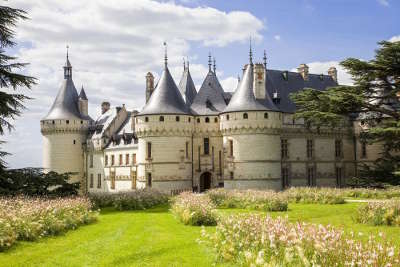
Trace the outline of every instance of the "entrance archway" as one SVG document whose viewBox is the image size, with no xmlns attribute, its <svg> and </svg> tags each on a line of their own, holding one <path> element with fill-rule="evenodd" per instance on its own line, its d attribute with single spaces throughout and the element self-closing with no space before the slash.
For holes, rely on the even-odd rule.
<svg viewBox="0 0 400 267">
<path fill-rule="evenodd" d="M 204 172 L 200 177 L 200 192 L 203 192 L 211 188 L 211 178 L 212 176 L 210 172 Z"/>
</svg>

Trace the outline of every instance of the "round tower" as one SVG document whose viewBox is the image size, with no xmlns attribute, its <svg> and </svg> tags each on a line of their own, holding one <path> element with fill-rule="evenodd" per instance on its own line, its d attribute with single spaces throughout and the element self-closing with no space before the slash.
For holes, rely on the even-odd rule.
<svg viewBox="0 0 400 267">
<path fill-rule="evenodd" d="M 137 157 L 138 165 L 138 177 L 137 184 L 139 188 L 150 187 L 163 191 L 177 193 L 184 190 L 192 190 L 192 137 L 194 120 L 177 87 L 168 69 L 166 59 L 164 70 L 150 98 L 141 112 L 136 116 L 135 131 L 138 138 L 138 153 Z"/>
<path fill-rule="evenodd" d="M 256 98 L 253 88 L 255 83 L 257 87 L 257 92 L 261 90 L 259 83 L 264 86 L 266 83 L 259 80 L 266 76 L 261 74 L 254 78 L 254 71 L 257 75 L 260 71 L 260 63 L 255 68 L 250 59 L 250 64 L 245 65 L 244 75 L 225 110 L 220 115 L 220 127 L 223 137 L 225 158 L 224 179 L 224 187 L 229 188 L 239 188 L 244 189 L 248 188 L 267 189 L 272 189 L 277 190 L 281 189 L 281 160 L 280 141 L 281 115 L 266 92 L 258 94 Z"/>
<path fill-rule="evenodd" d="M 83 145 L 86 141 L 87 134 L 90 118 L 87 114 L 87 98 L 83 88 L 79 97 L 72 79 L 72 67 L 67 54 L 66 63 L 64 67 L 64 78 L 56 98 L 49 112 L 40 122 L 41 128 L 41 132 L 43 136 L 43 168 L 47 171 L 54 171 L 60 173 L 72 172 L 71 181 L 75 182 L 80 181 L 84 183 L 84 168 Z M 84 189 L 84 184 L 80 186 Z"/>
</svg>

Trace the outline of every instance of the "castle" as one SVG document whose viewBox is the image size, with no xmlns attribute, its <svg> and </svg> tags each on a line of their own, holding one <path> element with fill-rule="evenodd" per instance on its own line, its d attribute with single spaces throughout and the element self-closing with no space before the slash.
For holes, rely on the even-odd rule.
<svg viewBox="0 0 400 267">
<path fill-rule="evenodd" d="M 242 76 L 234 93 L 225 92 L 219 81 L 209 56 L 209 70 L 198 92 L 191 77 L 189 63 L 185 64 L 180 82 L 177 86 L 169 71 L 166 57 L 163 71 L 156 85 L 150 71 L 146 76 L 146 103 L 141 111 L 129 110 L 125 106 L 112 108 L 109 102 L 103 102 L 101 115 L 93 121 L 88 114 L 88 99 L 82 86 L 79 96 L 72 80 L 72 67 L 67 54 L 63 81 L 53 105 L 48 113 L 41 121 L 41 130 L 43 137 L 43 168 L 60 172 L 73 172 L 72 181 L 81 181 L 82 192 L 114 192 L 149 187 L 172 193 L 178 193 L 184 190 L 203 191 L 213 187 L 270 189 L 279 190 L 291 186 L 326 186 L 339 187 L 345 185 L 347 179 L 357 174 L 357 162 L 370 162 L 376 159 L 380 148 L 376 145 L 368 145 L 360 141 L 359 136 L 362 125 L 359 120 L 350 120 L 339 129 L 323 128 L 317 131 L 306 127 L 302 119 L 294 119 L 293 115 L 296 108 L 289 95 L 306 87 L 321 90 L 337 85 L 337 70 L 333 67 L 329 68 L 328 75 L 310 74 L 307 64 L 301 64 L 296 72 L 267 69 L 266 55 L 264 51 L 263 63 L 253 63 L 252 52 L 250 48 L 250 61 L 244 66 Z"/>
</svg>

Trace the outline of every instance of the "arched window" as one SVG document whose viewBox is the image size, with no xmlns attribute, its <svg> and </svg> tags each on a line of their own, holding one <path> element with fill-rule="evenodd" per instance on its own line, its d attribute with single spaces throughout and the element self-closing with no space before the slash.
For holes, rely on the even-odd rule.
<svg viewBox="0 0 400 267">
<path fill-rule="evenodd" d="M 200 118 L 197 118 L 197 123 L 200 123 Z"/>
<path fill-rule="evenodd" d="M 66 120 L 66 124 L 69 124 L 69 120 Z"/>
<path fill-rule="evenodd" d="M 248 114 L 247 113 L 243 113 L 243 119 L 248 119 Z"/>
<path fill-rule="evenodd" d="M 147 117 L 145 117 L 145 122 L 148 122 L 149 120 L 149 118 Z"/>
<path fill-rule="evenodd" d="M 178 116 L 176 116 L 176 121 L 179 122 L 180 121 L 180 117 Z"/>
<path fill-rule="evenodd" d="M 188 120 L 189 124 L 191 122 L 191 118 L 189 116 Z"/>
<path fill-rule="evenodd" d="M 229 120 L 229 115 L 226 115 L 226 119 Z"/>
<path fill-rule="evenodd" d="M 163 122 L 164 120 L 164 116 L 160 116 L 159 121 Z"/>
<path fill-rule="evenodd" d="M 216 123 L 218 122 L 218 118 L 216 117 L 214 120 L 215 124 Z"/>
<path fill-rule="evenodd" d="M 83 121 L 81 119 L 80 123 L 83 124 Z"/>
<path fill-rule="evenodd" d="M 53 119 L 52 124 L 55 124 L 55 121 Z"/>
<path fill-rule="evenodd" d="M 210 121 L 209 117 L 206 117 L 205 120 L 206 123 L 209 123 Z"/>
<path fill-rule="evenodd" d="M 268 119 L 268 113 L 266 113 L 268 112 L 264 113 L 264 118 L 267 119 Z"/>
</svg>

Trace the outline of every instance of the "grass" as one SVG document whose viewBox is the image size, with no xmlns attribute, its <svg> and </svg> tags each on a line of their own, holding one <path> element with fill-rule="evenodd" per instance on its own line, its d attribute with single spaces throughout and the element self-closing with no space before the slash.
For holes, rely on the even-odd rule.
<svg viewBox="0 0 400 267">
<path fill-rule="evenodd" d="M 214 257 L 213 252 L 208 248 L 195 242 L 200 235 L 200 227 L 186 226 L 178 222 L 168 210 L 166 206 L 142 211 L 126 211 L 122 212 L 106 209 L 101 212 L 98 223 L 84 226 L 74 231 L 68 232 L 62 236 L 45 238 L 37 242 L 20 242 L 14 247 L 7 251 L 0 254 L 0 266 L 212 266 Z M 356 225 L 351 218 L 360 203 L 350 203 L 338 205 L 303 204 L 290 204 L 288 212 L 271 212 L 273 216 L 288 216 L 291 221 L 306 221 L 315 223 L 330 224 L 357 232 L 378 234 L 376 233 L 383 232 L 399 246 L 400 227 Z M 239 210 L 225 209 L 219 211 L 224 214 L 243 212 L 250 212 L 246 210 Z M 213 231 L 214 227 L 208 227 L 208 231 Z"/>
</svg>

